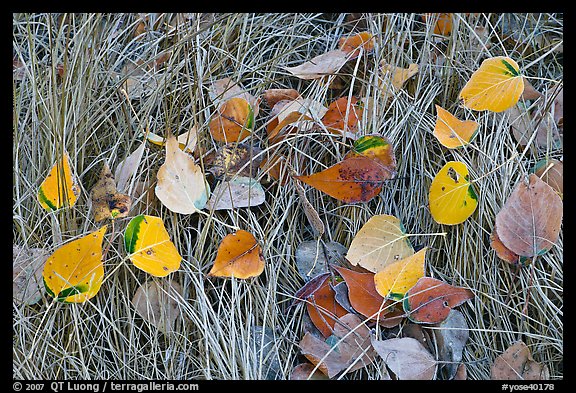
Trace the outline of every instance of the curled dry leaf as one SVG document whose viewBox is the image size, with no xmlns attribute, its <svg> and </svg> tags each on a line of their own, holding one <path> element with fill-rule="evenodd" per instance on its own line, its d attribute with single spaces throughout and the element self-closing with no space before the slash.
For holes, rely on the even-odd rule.
<svg viewBox="0 0 576 393">
<path fill-rule="evenodd" d="M 232 142 L 239 142 L 251 135 L 254 127 L 254 113 L 252 107 L 249 102 L 242 98 L 234 97 L 222 103 L 217 112 L 213 114 L 209 124 L 209 129 L 214 141 L 227 143 Z"/>
<path fill-rule="evenodd" d="M 403 307 L 409 319 L 415 323 L 432 324 L 440 323 L 448 317 L 451 309 L 462 304 L 466 301 L 474 298 L 473 292 L 466 288 L 453 286 L 436 279 L 429 277 L 422 277 L 418 281 L 406 294 L 403 303 Z"/>
<path fill-rule="evenodd" d="M 82 303 L 94 297 L 100 289 L 104 275 L 104 266 L 102 260 L 102 244 L 107 225 L 98 230 L 65 244 L 57 249 L 46 261 L 43 272 L 44 283 L 47 293 L 56 300 L 67 303 Z"/>
<path fill-rule="evenodd" d="M 312 59 L 297 66 L 291 67 L 283 67 L 283 69 L 300 79 L 308 80 L 311 79 L 317 79 L 327 75 L 335 75 L 349 59 L 349 55 L 340 49 L 327 52 L 313 58 Z"/>
<path fill-rule="evenodd" d="M 161 218 L 148 215 L 140 215 L 133 218 L 126 227 L 124 234 L 124 245 L 129 258 L 136 267 L 156 277 L 163 277 L 179 269 L 182 258 L 175 246 L 172 242 Z"/>
<path fill-rule="evenodd" d="M 258 180 L 249 177 L 239 176 L 228 180 L 220 182 L 214 189 L 205 207 L 210 210 L 228 210 L 238 208 L 258 206 L 265 202 L 265 192 Z"/>
<path fill-rule="evenodd" d="M 116 182 L 116 187 L 119 192 L 123 192 L 127 191 L 129 183 L 136 174 L 140 167 L 140 163 L 145 150 L 146 146 L 143 141 L 138 148 L 133 152 L 124 160 L 117 165 L 114 175 Z"/>
<path fill-rule="evenodd" d="M 99 179 L 93 188 L 91 192 L 92 205 L 94 210 L 94 220 L 98 222 L 108 218 L 113 219 L 125 217 L 128 215 L 131 205 L 131 198 L 125 194 L 118 193 L 116 187 L 115 180 L 107 163 L 105 162 L 99 176 Z"/>
<path fill-rule="evenodd" d="M 376 354 L 371 346 L 371 338 L 370 331 L 356 315 L 348 313 L 340 317 L 334 328 L 334 334 L 323 341 L 307 332 L 302 339 L 299 344 L 303 355 L 315 365 L 319 370 L 330 378 L 332 378 L 342 372 L 346 373 L 354 371 L 371 364 L 374 360 Z"/>
<path fill-rule="evenodd" d="M 70 157 L 65 150 L 62 158 L 53 165 L 49 173 L 39 187 L 37 195 L 37 199 L 42 207 L 49 212 L 55 211 L 66 206 L 70 208 L 74 206 L 80 194 L 80 190 L 76 176 L 73 172 L 70 165 Z"/>
<path fill-rule="evenodd" d="M 154 326 L 164 334 L 169 333 L 175 330 L 177 319 L 183 314 L 179 307 L 180 299 L 182 299 L 183 293 L 182 287 L 175 280 L 169 280 L 160 282 L 150 281 L 139 287 L 133 297 L 132 302 L 135 309 L 140 316 Z"/>
<path fill-rule="evenodd" d="M 563 162 L 556 159 L 543 159 L 538 162 L 534 166 L 531 171 L 539 177 L 555 191 L 556 191 L 561 198 L 563 198 Z"/>
<path fill-rule="evenodd" d="M 39 248 L 29 248 L 13 245 L 13 300 L 17 303 L 31 305 L 37 303 L 42 297 L 44 291 L 44 287 L 42 275 L 44 265 L 49 255 L 46 250 Z"/>
<path fill-rule="evenodd" d="M 544 364 L 536 362 L 532 357 L 529 349 L 523 341 L 517 341 L 508 348 L 504 353 L 497 357 L 491 367 L 491 380 L 543 380 L 550 379 L 550 375 L 548 367 Z"/>
<path fill-rule="evenodd" d="M 320 275 L 319 280 L 310 280 L 308 287 L 315 290 L 307 297 L 306 307 L 308 314 L 313 323 L 323 336 L 327 338 L 333 333 L 336 321 L 340 317 L 348 313 L 335 299 L 335 293 L 333 289 L 330 274 L 326 272 L 326 276 Z"/>
<path fill-rule="evenodd" d="M 333 265 L 341 265 L 340 261 L 346 253 L 347 248 L 341 244 L 333 241 L 325 243 L 326 255 L 324 252 L 324 248 L 320 242 L 315 240 L 302 242 L 296 247 L 295 255 L 296 267 L 301 277 L 307 281 L 320 274 L 328 272 L 328 264 Z"/>
<path fill-rule="evenodd" d="M 502 112 L 514 106 L 518 101 L 524 89 L 524 79 L 519 70 L 518 64 L 509 57 L 500 56 L 484 60 L 478 69 L 472 75 L 460 93 L 459 97 L 467 108 L 479 111 L 488 110 L 494 112 Z"/>
<path fill-rule="evenodd" d="M 419 279 L 425 275 L 425 258 L 427 247 L 425 247 L 416 253 L 405 258 L 399 261 L 393 262 L 387 265 L 373 276 L 376 290 L 381 296 L 398 300 L 402 299 L 407 291 L 416 284 Z"/>
<path fill-rule="evenodd" d="M 242 98 L 250 104 L 255 118 L 259 112 L 259 99 L 246 91 L 242 85 L 234 81 L 230 78 L 223 78 L 213 82 L 210 86 L 208 93 L 210 98 L 216 107 L 220 107 L 225 102 L 232 98 Z"/>
<path fill-rule="evenodd" d="M 451 161 L 446 163 L 440 171 L 435 176 L 430 187 L 429 196 L 429 200 L 430 212 L 434 220 L 438 223 L 448 225 L 454 225 L 462 223 L 474 213 L 478 204 L 478 198 L 469 177 L 468 167 L 463 162 L 455 161 Z"/>
<path fill-rule="evenodd" d="M 282 100 L 287 100 L 289 101 L 296 100 L 301 97 L 300 93 L 295 89 L 279 88 L 272 89 L 268 89 L 263 92 L 263 97 L 268 107 L 272 109 L 276 104 L 278 102 Z"/>
<path fill-rule="evenodd" d="M 173 212 L 183 214 L 191 214 L 203 209 L 208 199 L 209 188 L 206 183 L 204 175 L 200 167 L 194 161 L 193 157 L 180 150 L 178 141 L 174 135 L 169 134 L 166 141 L 166 158 L 164 163 L 158 171 L 157 176 L 158 180 L 155 190 L 156 195 L 163 205 Z"/>
<path fill-rule="evenodd" d="M 555 191 L 535 174 L 530 174 L 527 182 L 523 180 L 519 182 L 496 217 L 496 230 L 499 238 L 506 248 L 521 256 L 532 257 L 545 253 L 557 242 L 560 232 L 563 214 L 563 204 L 561 199 Z"/>
<path fill-rule="evenodd" d="M 457 118 L 440 106 L 436 105 L 437 117 L 433 134 L 443 146 L 451 149 L 460 147 L 469 144 L 476 135 L 479 127 L 478 123 L 472 120 L 466 120 L 462 121 Z"/>
<path fill-rule="evenodd" d="M 433 380 L 435 376 L 438 363 L 430 352 L 417 340 L 409 337 L 395 338 L 384 340 L 372 340 L 372 346 L 396 376 L 400 380 Z"/>
<path fill-rule="evenodd" d="M 370 218 L 356 234 L 350 245 L 347 255 L 348 261 L 353 265 L 358 265 L 374 273 L 383 270 L 385 266 L 414 254 L 414 250 L 398 218 L 390 215 L 377 215 Z"/>
<path fill-rule="evenodd" d="M 226 236 L 222 241 L 218 249 L 215 261 L 209 273 L 209 276 L 222 277 L 234 277 L 240 279 L 245 279 L 258 276 L 264 271 L 265 262 L 261 247 L 253 235 L 245 230 L 239 230 Z"/>
</svg>

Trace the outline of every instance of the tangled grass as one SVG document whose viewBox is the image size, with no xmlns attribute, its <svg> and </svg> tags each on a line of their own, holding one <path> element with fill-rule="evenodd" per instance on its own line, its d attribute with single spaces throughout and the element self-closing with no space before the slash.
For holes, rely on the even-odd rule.
<svg viewBox="0 0 576 393">
<path fill-rule="evenodd" d="M 529 346 L 535 360 L 547 364 L 552 379 L 563 379 L 563 235 L 551 251 L 535 260 L 531 268 L 517 269 L 498 259 L 488 243 L 496 215 L 517 182 L 543 157 L 560 158 L 564 152 L 554 146 L 521 148 L 510 133 L 508 113 L 469 112 L 458 106 L 457 93 L 484 58 L 505 54 L 515 59 L 539 92 L 563 79 L 562 55 L 563 17 L 556 14 L 502 14 L 456 15 L 451 36 L 442 39 L 416 14 L 364 14 L 360 20 L 341 14 L 152 14 L 143 35 L 134 37 L 141 18 L 135 14 L 13 14 L 13 51 L 26 70 L 13 84 L 13 243 L 50 250 L 96 229 L 88 196 L 104 161 L 113 168 L 137 147 L 146 128 L 163 136 L 166 129 L 178 134 L 196 125 L 200 136 L 199 146 L 207 153 L 217 148 L 208 131 L 208 122 L 215 109 L 207 95 L 209 85 L 218 78 L 231 77 L 255 96 L 269 88 L 296 88 L 303 96 L 324 103 L 348 94 L 371 98 L 374 104 L 363 113 L 361 134 L 383 134 L 394 143 L 400 179 L 388 182 L 379 196 L 367 204 L 343 204 L 309 187 L 306 195 L 325 223 L 326 238 L 348 246 L 356 232 L 373 214 L 397 215 L 415 243 L 430 246 L 426 274 L 474 291 L 475 299 L 461 307 L 471 331 L 463 356 L 470 379 L 489 379 L 492 360 L 519 338 Z M 288 379 L 293 366 L 301 360 L 297 344 L 303 334 L 303 308 L 285 313 L 288 304 L 303 282 L 295 267 L 294 250 L 302 241 L 315 239 L 291 182 L 282 187 L 265 173 L 258 174 L 267 194 L 265 203 L 256 207 L 215 212 L 214 216 L 174 214 L 161 205 L 153 194 L 155 174 L 163 159 L 163 148 L 150 145 L 136 176 L 151 192 L 139 190 L 134 182 L 128 191 L 135 199 L 130 217 L 116 221 L 114 233 L 106 236 L 105 280 L 98 296 L 83 304 L 54 304 L 48 296 L 32 306 L 13 303 L 13 377 L 25 379 L 264 379 L 269 365 L 274 363 L 280 379 Z M 176 299 L 181 317 L 172 333 L 164 334 L 137 315 L 130 301 L 138 287 L 152 278 L 126 261 L 119 234 L 136 213 L 161 216 L 184 261 L 172 278 L 183 287 L 183 296 Z M 433 176 L 449 160 L 460 160 L 469 166 L 480 199 L 475 215 L 459 226 L 442 226 L 433 221 L 428 209 L 428 192 Z M 313 173 L 341 160 L 351 143 L 325 130 L 287 138 L 280 146 L 269 148 L 265 129 L 269 111 L 263 104 L 252 139 L 267 155 L 277 151 L 290 156 L 297 173 Z M 233 226 L 251 231 L 262 245 L 267 265 L 258 279 L 241 280 L 207 277 L 219 243 Z M 325 80 L 301 81 L 280 68 L 295 65 L 337 47 L 339 36 L 366 29 L 376 35 L 374 54 L 346 64 L 339 75 Z M 68 151 L 81 184 L 82 194 L 75 207 L 47 214 L 35 200 L 38 185 L 63 149 Z M 443 150 L 431 135 L 435 120 L 434 103 L 477 121 L 481 128 L 473 144 L 458 150 Z M 147 61 L 168 50 L 172 54 L 165 64 L 149 76 L 155 87 L 129 101 L 121 89 L 128 76 L 121 72 L 127 62 Z M 421 70 L 388 102 L 377 85 L 380 61 L 404 67 L 416 62 Z M 347 375 L 343 379 L 380 379 L 385 364 L 380 361 Z M 256 333 L 260 326 L 269 330 L 275 339 L 269 342 Z"/>
</svg>

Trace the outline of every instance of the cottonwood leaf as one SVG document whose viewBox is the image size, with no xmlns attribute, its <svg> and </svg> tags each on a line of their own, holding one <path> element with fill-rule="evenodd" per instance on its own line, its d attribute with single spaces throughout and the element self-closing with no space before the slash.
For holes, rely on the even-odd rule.
<svg viewBox="0 0 576 393">
<path fill-rule="evenodd" d="M 313 58 L 297 66 L 289 67 L 282 67 L 282 68 L 298 78 L 306 80 L 317 79 L 327 75 L 331 75 L 336 74 L 349 59 L 349 55 L 340 49 L 327 52 Z"/>
<path fill-rule="evenodd" d="M 445 372 L 445 379 L 450 380 L 454 378 L 459 368 L 459 364 L 462 360 L 462 353 L 469 337 L 469 328 L 465 317 L 460 311 L 452 309 L 447 318 L 436 326 L 438 328 L 432 330 L 435 336 L 438 349 L 438 360 L 443 362 L 440 366 L 440 371 Z"/>
<path fill-rule="evenodd" d="M 358 265 L 374 273 L 380 271 L 387 265 L 405 258 L 414 254 L 414 250 L 398 218 L 391 215 L 377 215 L 370 218 L 356 234 L 351 243 L 346 257 L 352 265 Z"/>
<path fill-rule="evenodd" d="M 230 143 L 220 147 L 216 152 L 214 159 L 209 170 L 217 179 L 228 178 L 236 176 L 251 177 L 255 177 L 263 157 L 260 153 L 262 151 L 259 147 L 244 143 Z"/>
<path fill-rule="evenodd" d="M 55 250 L 46 261 L 43 272 L 43 276 L 46 292 L 56 300 L 66 303 L 82 303 L 94 297 L 100 289 L 104 275 L 104 270 L 102 250 L 102 244 L 107 225 L 102 228 L 80 238 L 67 243 Z"/>
<path fill-rule="evenodd" d="M 516 104 L 524 90 L 524 79 L 522 74 L 520 73 L 518 64 L 509 57 L 501 56 L 485 59 L 478 69 L 472 75 L 459 94 L 459 99 L 463 100 L 463 105 L 468 108 L 479 111 L 488 110 L 494 112 L 501 112 L 510 108 Z"/>
<path fill-rule="evenodd" d="M 314 368 L 316 367 L 309 363 L 300 363 L 293 368 L 291 372 L 289 380 L 329 380 L 329 377 L 320 371 Z"/>
<path fill-rule="evenodd" d="M 329 272 L 325 275 L 319 275 L 319 279 L 310 281 L 307 285 L 310 289 L 311 294 L 306 297 L 306 306 L 308 314 L 313 323 L 325 338 L 329 337 L 332 333 L 337 319 L 348 312 L 335 300 L 335 293 L 332 287 Z"/>
<path fill-rule="evenodd" d="M 433 30 L 434 34 L 446 36 L 450 34 L 452 30 L 453 26 L 453 13 L 426 13 L 422 15 L 425 22 L 430 22 L 434 24 L 434 28 Z"/>
<path fill-rule="evenodd" d="M 145 215 L 140 215 L 133 218 L 126 227 L 124 234 L 124 245 L 129 258 L 136 267 L 156 277 L 163 277 L 179 269 L 182 258 L 173 242 L 172 242 L 161 218 L 155 216 Z"/>
<path fill-rule="evenodd" d="M 451 149 L 460 147 L 469 144 L 476 135 L 479 127 L 478 123 L 472 120 L 466 120 L 462 121 L 457 118 L 440 106 L 436 105 L 437 117 L 433 134 L 443 146 Z"/>
<path fill-rule="evenodd" d="M 228 180 L 220 182 L 214 189 L 205 207 L 210 210 L 228 210 L 238 208 L 258 206 L 265 202 L 265 192 L 258 180 L 249 177 L 239 176 Z"/>
<path fill-rule="evenodd" d="M 346 97 L 342 97 L 335 100 L 330 103 L 326 112 L 322 118 L 322 122 L 324 125 L 330 132 L 350 137 L 356 137 L 353 135 L 359 131 L 359 123 L 362 116 L 363 110 L 361 103 L 357 97 L 352 96 L 350 100 Z"/>
<path fill-rule="evenodd" d="M 215 141 L 228 143 L 231 142 L 239 142 L 251 135 L 254 127 L 254 114 L 253 109 L 249 102 L 242 98 L 235 97 L 229 99 L 221 104 L 211 118 L 209 125 L 209 131 Z"/>
<path fill-rule="evenodd" d="M 454 225 L 462 223 L 474 213 L 478 204 L 478 198 L 473 186 L 469 178 L 468 167 L 463 162 L 455 161 L 451 161 L 446 163 L 440 171 L 435 176 L 430 187 L 429 196 L 429 202 L 430 212 L 434 220 L 438 223 L 448 225 Z"/>
<path fill-rule="evenodd" d="M 491 367 L 491 380 L 545 380 L 550 379 L 549 369 L 545 364 L 536 362 L 533 358 L 528 347 L 521 341 L 517 341 L 510 346 L 506 351 L 497 357 Z"/>
<path fill-rule="evenodd" d="M 195 163 L 193 158 L 179 148 L 179 143 L 174 135 L 169 134 L 166 141 L 166 158 L 164 163 L 158 171 L 157 176 L 158 181 L 154 192 L 163 205 L 173 212 L 183 214 L 191 214 L 203 209 L 208 199 L 209 188 L 206 183 L 204 175 L 200 167 Z"/>
<path fill-rule="evenodd" d="M 209 87 L 208 93 L 210 98 L 216 107 L 220 107 L 225 102 L 232 98 L 239 98 L 243 99 L 249 103 L 255 118 L 259 112 L 259 99 L 251 94 L 239 83 L 227 77 L 214 81 Z"/>
<path fill-rule="evenodd" d="M 543 159 L 538 161 L 531 170 L 531 173 L 535 173 L 539 177 L 555 191 L 563 199 L 563 162 L 556 159 Z"/>
<path fill-rule="evenodd" d="M 395 338 L 384 340 L 372 340 L 372 345 L 377 352 L 399 380 L 433 380 L 436 374 L 437 362 L 431 353 L 417 340 L 409 337 Z"/>
<path fill-rule="evenodd" d="M 504 245 L 501 241 L 497 234 L 496 227 L 494 227 L 490 236 L 490 244 L 491 248 L 495 251 L 497 256 L 501 259 L 513 265 L 520 263 L 521 259 L 519 255 L 513 252 Z"/>
<path fill-rule="evenodd" d="M 244 230 L 239 230 L 224 237 L 218 249 L 215 261 L 209 273 L 209 276 L 222 277 L 234 277 L 240 279 L 245 279 L 259 276 L 264 270 L 265 264 L 265 260 L 260 246 L 255 238 L 251 233 Z"/>
<path fill-rule="evenodd" d="M 76 175 L 74 174 L 70 165 L 70 157 L 65 150 L 63 155 L 52 167 L 47 176 L 41 184 L 38 190 L 37 199 L 42 207 L 49 212 L 55 211 L 61 208 L 74 206 L 80 194 L 80 190 Z"/>
<path fill-rule="evenodd" d="M 419 279 L 425 275 L 425 258 L 427 247 L 425 247 L 416 253 L 405 258 L 399 261 L 393 262 L 387 265 L 373 276 L 376 290 L 381 296 L 398 300 L 402 299 L 407 291 L 416 284 Z"/>
<path fill-rule="evenodd" d="M 31 305 L 37 303 L 42 297 L 44 291 L 43 276 L 42 276 L 45 263 L 49 255 L 47 251 L 41 248 L 29 248 L 13 245 L 13 301 L 19 304 Z"/>
<path fill-rule="evenodd" d="M 268 89 L 263 92 L 263 97 L 268 107 L 272 109 L 276 104 L 278 102 L 282 100 L 288 100 L 290 101 L 295 100 L 301 97 L 300 93 L 294 89 L 280 88 L 271 88 L 273 89 Z"/>
<path fill-rule="evenodd" d="M 378 81 L 378 86 L 386 97 L 402 89 L 404 85 L 408 80 L 419 72 L 419 68 L 417 64 L 413 63 L 408 66 L 408 68 L 404 68 L 388 64 L 383 61 L 380 64 L 380 71 L 381 75 Z"/>
<path fill-rule="evenodd" d="M 405 295 L 403 303 L 403 307 L 409 319 L 415 323 L 430 324 L 442 323 L 448 316 L 451 309 L 460 305 L 466 301 L 474 298 L 473 292 L 466 288 L 453 286 L 434 278 L 428 277 L 422 277 L 418 281 Z"/>
<path fill-rule="evenodd" d="M 345 37 L 345 36 L 340 38 L 338 43 L 339 49 L 346 53 L 350 54 L 350 59 L 355 59 L 360 55 L 361 51 L 368 52 L 374 49 L 374 35 L 367 31 L 364 31 L 359 33 Z"/>
<path fill-rule="evenodd" d="M 183 296 L 182 286 L 173 280 L 159 282 L 153 281 L 149 281 L 139 287 L 132 299 L 132 304 L 139 315 L 163 333 L 166 334 L 175 331 L 177 319 L 183 315 L 179 305 Z"/>
<path fill-rule="evenodd" d="M 496 230 L 499 238 L 506 248 L 521 256 L 530 257 L 541 255 L 550 249 L 558 241 L 563 215 L 563 204 L 561 199 L 555 191 L 535 174 L 530 174 L 527 182 L 523 180 L 518 182 L 505 204 L 496 216 Z"/>
<path fill-rule="evenodd" d="M 101 171 L 97 182 L 94 186 L 91 191 L 92 206 L 94 211 L 94 220 L 98 222 L 108 218 L 113 219 L 125 217 L 128 215 L 131 205 L 131 199 L 128 195 L 117 192 L 115 180 L 107 163 L 105 162 Z"/>
</svg>

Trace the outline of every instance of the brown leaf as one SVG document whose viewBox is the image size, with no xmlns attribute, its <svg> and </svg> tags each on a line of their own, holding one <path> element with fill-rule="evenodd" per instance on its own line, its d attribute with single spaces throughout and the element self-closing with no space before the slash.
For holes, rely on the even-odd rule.
<svg viewBox="0 0 576 393">
<path fill-rule="evenodd" d="M 352 96 L 349 102 L 348 97 L 342 97 L 330 103 L 327 111 L 322 118 L 322 122 L 330 132 L 346 135 L 349 133 L 355 133 L 359 131 L 359 122 L 362 117 L 363 110 L 359 103 L 359 98 Z"/>
<path fill-rule="evenodd" d="M 491 380 L 544 380 L 550 378 L 548 367 L 544 364 L 538 363 L 533 359 L 529 349 L 524 342 L 518 341 L 513 344 L 502 354 L 496 358 L 491 368 Z"/>
<path fill-rule="evenodd" d="M 208 275 L 218 277 L 235 277 L 239 279 L 245 279 L 259 276 L 264 270 L 265 262 L 261 247 L 255 238 L 251 233 L 244 230 L 239 230 L 224 237 L 218 249 L 215 261 Z"/>
<path fill-rule="evenodd" d="M 132 299 L 132 303 L 139 315 L 144 319 L 156 327 L 165 334 L 174 331 L 177 319 L 183 314 L 179 308 L 179 304 L 183 294 L 181 286 L 176 282 L 172 280 L 167 281 L 149 281 L 139 288 Z"/>
<path fill-rule="evenodd" d="M 301 97 L 299 92 L 295 89 L 277 88 L 274 89 L 268 89 L 263 92 L 263 97 L 267 104 L 269 108 L 273 108 L 278 102 L 282 100 L 286 100 L 290 101 L 295 100 Z"/>
<path fill-rule="evenodd" d="M 329 380 L 328 376 L 321 372 L 317 370 L 315 370 L 315 366 L 309 363 L 301 363 L 294 367 L 290 375 L 289 380 Z"/>
<path fill-rule="evenodd" d="M 563 212 L 562 200 L 555 191 L 535 174 L 530 174 L 527 182 L 523 181 L 519 182 L 496 217 L 496 228 L 498 236 L 506 248 L 521 256 L 530 257 L 540 255 L 550 249 L 558 239 L 561 227 Z"/>
<path fill-rule="evenodd" d="M 372 345 L 377 352 L 383 359 L 388 367 L 392 370 L 399 380 L 430 380 L 434 379 L 436 372 L 437 362 L 427 349 L 417 340 L 409 337 L 395 338 L 384 340 L 373 340 Z"/>
<path fill-rule="evenodd" d="M 131 199 L 128 195 L 122 194 L 117 192 L 114 178 L 107 163 L 104 163 L 98 181 L 93 188 L 91 192 L 92 204 L 94 211 L 94 218 L 96 222 L 109 218 L 114 219 L 128 216 L 131 205 Z"/>
<path fill-rule="evenodd" d="M 308 298 L 306 305 L 307 311 L 312 321 L 324 337 L 329 337 L 333 332 L 336 319 L 346 314 L 348 312 L 335 301 L 335 293 L 332 288 L 329 273 L 321 284 Z"/>
<path fill-rule="evenodd" d="M 247 143 L 229 143 L 222 146 L 217 150 L 209 171 L 212 172 L 217 179 L 227 179 L 235 176 L 256 177 L 258 169 L 263 158 L 261 154 L 262 149 Z"/>
<path fill-rule="evenodd" d="M 519 255 L 518 255 L 507 248 L 501 241 L 499 237 L 495 226 L 492 231 L 490 238 L 490 244 L 491 248 L 495 251 L 497 256 L 501 259 L 511 264 L 515 265 L 519 263 Z"/>
<path fill-rule="evenodd" d="M 239 142 L 251 135 L 254 125 L 254 112 L 249 102 L 242 98 L 236 97 L 227 100 L 220 106 L 217 112 L 213 114 L 209 124 L 209 130 L 214 140 L 218 142 Z"/>
<path fill-rule="evenodd" d="M 543 95 L 536 90 L 534 88 L 530 83 L 525 77 L 523 77 L 524 81 L 524 90 L 520 97 L 524 100 L 535 100 L 542 96 Z"/>
<path fill-rule="evenodd" d="M 361 48 L 366 52 L 374 49 L 374 36 L 370 32 L 364 31 L 357 34 L 346 37 L 341 37 L 339 40 L 339 49 L 346 53 L 350 53 L 351 59 L 357 58 L 360 54 Z"/>
<path fill-rule="evenodd" d="M 536 163 L 532 171 L 546 183 L 554 190 L 558 193 L 561 198 L 563 198 L 563 162 L 556 159 L 543 159 Z"/>
<path fill-rule="evenodd" d="M 306 80 L 313 79 L 317 79 L 327 75 L 331 75 L 336 74 L 349 59 L 349 55 L 345 52 L 341 50 L 333 50 L 315 57 L 308 61 L 293 67 L 282 67 L 287 71 L 298 78 Z"/>
</svg>

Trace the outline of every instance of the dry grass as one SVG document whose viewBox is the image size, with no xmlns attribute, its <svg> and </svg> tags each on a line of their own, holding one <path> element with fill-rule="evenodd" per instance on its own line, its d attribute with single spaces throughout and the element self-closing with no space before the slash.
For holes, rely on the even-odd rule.
<svg viewBox="0 0 576 393">
<path fill-rule="evenodd" d="M 563 236 L 552 250 L 535 261 L 532 281 L 529 268 L 518 271 L 497 258 L 487 242 L 496 216 L 514 186 L 541 157 L 562 157 L 560 149 L 520 149 L 509 131 L 507 114 L 468 112 L 457 106 L 457 93 L 484 57 L 507 54 L 518 62 L 537 90 L 543 91 L 554 81 L 563 81 L 562 55 L 547 38 L 562 38 L 562 15 L 481 14 L 477 17 L 458 15 L 450 38 L 440 41 L 415 14 L 365 14 L 366 29 L 378 35 L 373 56 L 343 68 L 344 88 L 335 91 L 319 81 L 299 81 L 281 69 L 337 47 L 339 37 L 359 27 L 345 20 L 346 14 L 222 14 L 185 19 L 180 15 L 156 15 L 159 26 L 167 22 L 176 28 L 168 34 L 153 31 L 138 39 L 133 38 L 139 16 L 130 14 L 97 15 L 14 14 L 13 52 L 27 66 L 24 79 L 13 84 L 13 232 L 15 244 L 51 250 L 96 228 L 88 195 L 104 160 L 113 168 L 139 145 L 139 135 L 146 126 L 162 136 L 167 129 L 179 134 L 198 124 L 203 149 L 215 149 L 207 125 L 214 108 L 206 91 L 213 80 L 230 76 L 256 96 L 267 88 L 294 87 L 304 96 L 324 103 L 350 93 L 373 98 L 373 109 L 364 113 L 362 134 L 377 133 L 386 136 L 394 143 L 401 180 L 391 181 L 377 198 L 366 204 L 345 205 L 309 187 L 306 195 L 324 220 L 327 238 L 348 246 L 356 232 L 374 214 L 393 214 L 400 218 L 408 233 L 419 234 L 412 242 L 430 246 L 428 274 L 453 284 L 470 288 L 477 298 L 460 308 L 470 325 L 470 337 L 464 353 L 469 379 L 489 379 L 491 362 L 516 339 L 524 339 L 537 361 L 546 363 L 553 379 L 563 379 Z M 217 212 L 214 216 L 173 214 L 153 198 L 148 203 L 142 195 L 128 218 L 117 221 L 114 235 L 105 236 L 111 248 L 105 260 L 106 278 L 99 295 L 82 305 L 54 303 L 47 297 L 32 307 L 13 303 L 13 378 L 56 379 L 265 379 L 265 356 L 274 356 L 282 380 L 299 360 L 297 343 L 303 334 L 302 307 L 286 315 L 286 306 L 303 282 L 295 268 L 294 251 L 301 241 L 314 239 L 291 183 L 283 187 L 259 174 L 267 193 L 266 203 L 258 207 Z M 182 316 L 174 332 L 164 335 L 137 315 L 130 302 L 135 290 L 150 277 L 127 261 L 118 235 L 132 216 L 143 213 L 161 216 L 183 258 L 181 269 L 171 276 L 184 287 L 184 297 L 176 299 Z M 429 215 L 427 196 L 432 178 L 445 162 L 454 159 L 468 164 L 480 197 L 477 212 L 463 224 L 449 227 L 436 224 Z M 220 241 L 233 226 L 251 231 L 263 246 L 267 266 L 261 277 L 247 281 L 206 277 Z M 63 148 L 69 152 L 83 191 L 76 207 L 48 214 L 36 202 L 36 189 Z M 326 131 L 289 138 L 279 149 L 303 161 L 294 164 L 297 172 L 315 172 L 341 159 L 351 144 Z M 434 139 L 435 103 L 481 123 L 479 135 L 471 146 L 451 152 L 441 148 Z M 126 61 L 147 60 L 168 49 L 173 54 L 157 77 L 158 87 L 142 98 L 128 102 L 119 89 L 124 79 L 118 75 Z M 377 83 L 379 61 L 405 66 L 417 62 L 421 72 L 387 104 Z M 163 149 L 151 145 L 138 172 L 139 180 L 152 180 L 163 159 Z M 252 141 L 270 153 L 265 136 L 268 109 L 263 104 Z M 348 375 L 344 379 L 379 379 L 383 365 L 381 361 Z M 271 329 L 275 340 L 263 351 L 261 339 L 251 340 L 256 325 Z M 484 26 L 492 46 L 481 45 L 475 32 L 477 26 Z M 436 48 L 446 53 L 445 63 L 436 65 L 431 57 Z M 503 40 L 502 31 L 514 29 L 516 40 Z M 56 74 L 59 62 L 67 69 L 62 79 Z M 521 313 L 529 291 L 528 315 Z"/>
</svg>

